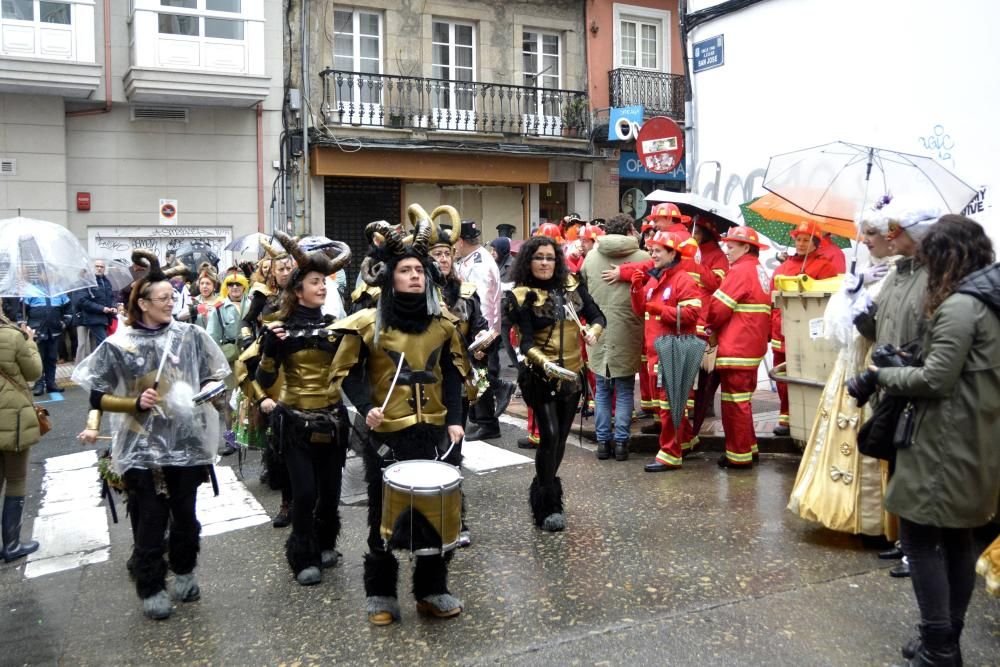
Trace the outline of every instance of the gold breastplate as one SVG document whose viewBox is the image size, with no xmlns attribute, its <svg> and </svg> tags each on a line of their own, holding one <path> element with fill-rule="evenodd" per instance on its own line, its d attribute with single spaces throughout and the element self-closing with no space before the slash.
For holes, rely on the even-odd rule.
<svg viewBox="0 0 1000 667">
<path fill-rule="evenodd" d="M 339 401 L 339 392 L 335 392 L 332 383 L 333 371 L 332 367 L 333 353 L 324 349 L 302 349 L 287 356 L 282 366 L 284 373 L 284 381 L 280 388 L 279 403 L 302 410 L 309 410 L 323 408 Z"/>
<path fill-rule="evenodd" d="M 452 355 L 451 347 L 455 328 L 449 320 L 435 319 L 424 333 L 409 334 L 393 329 L 380 332 L 377 346 L 370 340 L 365 340 L 369 350 L 368 370 L 372 391 L 372 402 L 382 406 L 401 359 L 402 369 L 385 410 L 383 423 L 375 430 L 382 432 L 395 432 L 419 423 L 445 425 L 446 414 L 443 393 L 441 362 L 442 355 Z"/>
</svg>

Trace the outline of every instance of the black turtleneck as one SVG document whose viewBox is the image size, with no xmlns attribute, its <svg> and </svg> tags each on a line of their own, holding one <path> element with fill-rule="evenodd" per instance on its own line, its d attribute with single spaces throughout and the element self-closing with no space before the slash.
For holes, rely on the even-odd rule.
<svg viewBox="0 0 1000 667">
<path fill-rule="evenodd" d="M 427 311 L 427 297 L 424 292 L 416 293 L 402 293 L 390 288 L 382 292 L 378 306 L 382 311 L 382 316 L 386 326 L 397 329 L 406 333 L 420 333 L 426 330 L 430 323 L 432 317 Z"/>
<path fill-rule="evenodd" d="M 299 326 L 325 324 L 325 317 L 320 308 L 308 307 L 299 303 L 293 309 L 285 321 L 286 324 L 292 326 Z"/>
</svg>

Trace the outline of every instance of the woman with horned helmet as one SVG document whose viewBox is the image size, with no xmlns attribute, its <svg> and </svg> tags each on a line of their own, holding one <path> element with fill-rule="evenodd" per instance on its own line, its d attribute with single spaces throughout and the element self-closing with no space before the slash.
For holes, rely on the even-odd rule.
<svg viewBox="0 0 1000 667">
<path fill-rule="evenodd" d="M 442 536 L 419 511 L 405 511 L 393 526 L 390 539 L 384 541 L 379 529 L 382 512 L 382 468 L 394 462 L 441 459 L 456 465 L 453 445 L 465 437 L 461 423 L 463 379 L 468 373 L 466 353 L 454 316 L 440 308 L 435 282 L 440 282 L 440 273 L 428 254 L 431 237 L 431 220 L 424 214 L 417 219 L 414 235 L 403 238 L 401 231 L 382 221 L 369 225 L 376 246 L 361 266 L 365 282 L 381 288 L 377 305 L 346 318 L 334 328 L 344 335 L 334 363 L 336 375 L 342 379 L 342 390 L 365 418 L 372 435 L 364 451 L 369 511 L 369 553 L 365 556 L 364 577 L 368 618 L 373 625 L 388 625 L 401 617 L 397 594 L 398 563 L 390 548 L 444 549 Z M 447 565 L 453 552 L 434 555 L 417 555 L 412 585 L 418 612 L 442 619 L 460 614 L 463 604 L 447 591 Z"/>
<path fill-rule="evenodd" d="M 580 402 L 582 361 L 580 339 L 581 333 L 588 344 L 594 345 L 606 324 L 605 317 L 582 283 L 568 271 L 559 244 L 549 236 L 535 236 L 524 244 L 515 261 L 512 276 L 515 286 L 506 298 L 504 307 L 518 335 L 520 352 L 523 356 L 518 381 L 526 404 L 533 410 L 540 437 L 535 463 L 536 475 L 531 484 L 529 499 L 535 525 L 547 531 L 560 531 L 565 528 L 561 481 L 557 474 L 575 413 Z M 582 327 L 581 318 L 589 323 L 587 327 Z"/>
<path fill-rule="evenodd" d="M 453 240 L 457 240 L 457 231 L 461 223 L 458 213 L 452 206 L 440 206 L 431 213 L 432 235 L 429 253 L 436 264 L 443 278 L 443 283 L 440 288 L 441 308 L 455 317 L 458 330 L 464 344 L 478 362 L 483 362 L 486 356 L 485 349 L 495 335 L 490 333 L 488 323 L 482 313 L 475 283 L 461 281 L 454 270 L 455 253 Z M 466 390 L 462 403 L 462 427 L 465 428 L 470 410 L 470 404 L 476 401 L 488 380 L 484 365 L 482 371 L 475 371 L 466 383 Z M 463 496 L 461 529 L 459 539 L 459 547 L 470 546 L 471 538 L 465 519 L 466 507 Z M 448 215 L 451 220 L 451 228 L 438 227 L 432 223 L 442 213 Z M 462 442 L 455 445 L 454 459 L 461 461 Z M 415 204 L 410 207 L 415 214 L 427 217 L 422 208 Z"/>
<path fill-rule="evenodd" d="M 262 241 L 267 256 L 261 261 L 257 269 L 264 282 L 254 282 L 249 294 L 249 303 L 240 325 L 240 347 L 245 351 L 240 355 L 235 368 L 236 381 L 244 395 L 237 413 L 246 415 L 247 427 L 239 426 L 247 440 L 260 439 L 264 441 L 262 482 L 268 483 L 271 489 L 281 491 L 281 505 L 271 524 L 277 528 L 287 527 L 291 523 L 292 499 L 287 469 L 273 438 L 268 436 L 271 431 L 270 414 L 275 408 L 280 385 L 276 383 L 266 392 L 256 381 L 256 371 L 260 356 L 259 346 L 252 345 L 265 324 L 273 319 L 281 306 L 281 292 L 287 284 L 294 268 L 293 261 L 286 250 L 279 250 Z"/>
<path fill-rule="evenodd" d="M 112 412 L 112 450 L 114 467 L 127 487 L 129 513 L 135 513 L 132 570 L 145 614 L 152 619 L 166 619 L 172 612 L 170 596 L 166 591 L 167 555 L 174 578 L 171 592 L 174 599 L 183 602 L 196 601 L 201 594 L 194 574 L 199 546 L 200 525 L 195 512 L 197 486 L 206 481 L 220 441 L 221 418 L 211 402 L 194 401 L 196 394 L 209 383 L 220 382 L 229 374 L 229 366 L 222 352 L 204 329 L 172 319 L 174 291 L 168 280 L 172 272 L 186 270 L 182 265 L 163 272 L 154 253 L 135 249 L 132 262 L 148 266 L 148 272 L 134 284 L 128 304 L 126 322 L 75 369 L 72 379 L 90 392 L 91 411 L 79 438 L 86 443 L 96 442 L 103 412 Z"/>
<path fill-rule="evenodd" d="M 332 384 L 332 364 L 338 341 L 332 329 L 333 317 L 322 313 L 327 294 L 326 277 L 349 263 L 351 253 L 347 245 L 336 241 L 331 249 L 332 258 L 322 251 L 303 252 L 296 241 L 281 232 L 276 232 L 278 239 L 291 253 L 297 264 L 281 294 L 281 306 L 276 318 L 264 328 L 260 341 L 261 358 L 256 371 L 256 380 L 265 391 L 277 384 L 280 372 L 284 377 L 272 416 L 272 427 L 288 472 L 293 503 L 292 529 L 286 543 L 286 557 L 297 581 L 303 586 L 318 584 L 322 581 L 321 567 L 335 566 L 340 556 L 335 547 L 340 528 L 339 505 L 342 469 L 346 458 L 346 435 L 338 432 L 347 423 L 342 417 L 343 408 Z"/>
</svg>

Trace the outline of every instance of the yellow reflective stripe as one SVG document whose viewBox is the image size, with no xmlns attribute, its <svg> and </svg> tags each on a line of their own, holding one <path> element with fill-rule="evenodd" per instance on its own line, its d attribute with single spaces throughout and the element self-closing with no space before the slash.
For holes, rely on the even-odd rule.
<svg viewBox="0 0 1000 667">
<path fill-rule="evenodd" d="M 682 464 L 682 459 L 679 457 L 675 457 L 660 450 L 656 455 L 655 460 L 666 465 L 680 467 Z"/>
<path fill-rule="evenodd" d="M 534 444 L 538 444 L 540 441 L 540 436 L 529 433 L 528 438 L 529 442 L 533 443 Z"/>
<path fill-rule="evenodd" d="M 753 392 L 727 393 L 722 391 L 720 400 L 730 402 L 747 402 L 751 400 Z"/>
<path fill-rule="evenodd" d="M 766 304 L 739 304 L 734 307 L 734 312 L 762 314 L 770 314 L 771 310 L 770 306 Z"/>
<path fill-rule="evenodd" d="M 758 444 L 754 442 L 751 447 L 751 457 L 753 454 L 757 454 L 759 453 Z"/>
<path fill-rule="evenodd" d="M 644 410 L 648 408 L 655 408 L 655 402 L 650 400 L 640 399 L 640 407 Z"/>
<path fill-rule="evenodd" d="M 730 452 L 727 449 L 726 454 L 727 459 L 735 463 L 752 463 L 752 452 L 744 453 L 746 454 Z"/>
<path fill-rule="evenodd" d="M 647 321 L 651 319 L 655 319 L 656 321 L 660 321 L 661 317 L 658 315 L 653 318 L 650 317 L 650 313 L 648 311 L 644 313 L 644 319 Z"/>
<path fill-rule="evenodd" d="M 669 401 L 665 400 L 657 400 L 657 405 L 660 410 L 669 411 L 670 407 Z"/>
<path fill-rule="evenodd" d="M 757 367 L 764 357 L 750 358 L 726 357 L 718 357 L 716 363 L 717 367 L 746 368 L 753 368 Z"/>
<path fill-rule="evenodd" d="M 704 334 L 705 332 L 705 326 L 703 325 L 696 325 L 696 332 L 700 334 Z"/>
<path fill-rule="evenodd" d="M 715 273 L 718 277 L 723 278 L 726 276 L 726 271 L 722 269 L 713 269 L 713 273 Z"/>
<path fill-rule="evenodd" d="M 700 443 L 700 436 L 696 435 L 695 435 L 688 444 L 690 448 L 692 448 L 698 444 Z"/>
<path fill-rule="evenodd" d="M 701 274 L 698 272 L 687 272 L 689 276 L 691 276 L 699 287 L 704 287 L 704 286 L 701 280 Z"/>
<path fill-rule="evenodd" d="M 692 306 L 701 307 L 702 303 L 700 298 L 696 298 L 692 299 L 689 299 L 678 302 L 680 306 Z"/>
<path fill-rule="evenodd" d="M 720 289 L 719 289 L 714 292 L 713 297 L 717 299 L 723 303 L 730 308 L 735 309 L 739 303 L 733 299 L 726 294 Z"/>
</svg>

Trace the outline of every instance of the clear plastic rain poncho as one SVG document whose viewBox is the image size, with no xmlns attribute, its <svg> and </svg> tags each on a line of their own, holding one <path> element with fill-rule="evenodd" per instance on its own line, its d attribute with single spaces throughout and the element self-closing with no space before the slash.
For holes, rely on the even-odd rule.
<svg viewBox="0 0 1000 667">
<path fill-rule="evenodd" d="M 174 321 L 160 330 L 152 331 L 137 327 L 121 327 L 75 368 L 72 379 L 87 390 L 137 398 L 146 389 L 152 387 L 162 360 L 163 368 L 157 389 L 160 399 L 154 408 L 144 413 L 107 413 L 112 431 L 112 454 L 116 470 L 120 474 L 129 469 L 205 465 L 213 462 L 219 445 L 222 421 L 219 413 L 209 401 L 195 406 L 193 398 L 207 382 L 222 380 L 231 372 L 222 352 L 204 329 L 184 323 Z"/>
</svg>

